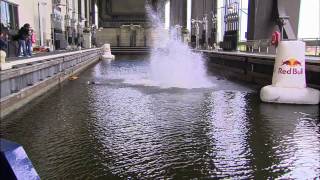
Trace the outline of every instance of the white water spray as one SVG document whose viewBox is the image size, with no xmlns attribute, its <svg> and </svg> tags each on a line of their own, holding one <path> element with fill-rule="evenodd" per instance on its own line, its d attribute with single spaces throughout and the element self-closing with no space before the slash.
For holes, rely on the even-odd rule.
<svg viewBox="0 0 320 180">
<path fill-rule="evenodd" d="M 165 24 L 161 20 L 159 15 L 153 11 L 151 7 L 147 5 L 146 8 L 149 18 L 152 24 L 152 31 L 151 35 L 152 45 L 152 49 L 150 59 L 150 70 L 149 77 L 144 77 L 140 78 L 134 77 L 126 78 L 125 83 L 137 85 L 152 86 L 157 86 L 161 88 L 172 88 L 172 87 L 189 89 L 198 88 L 208 88 L 214 86 L 207 77 L 204 65 L 204 60 L 200 54 L 192 52 L 192 50 L 184 43 L 182 43 L 181 26 L 177 26 L 171 29 L 171 31 L 165 28 Z"/>
<path fill-rule="evenodd" d="M 171 29 L 171 31 L 166 30 L 162 21 L 161 23 L 160 17 L 157 13 L 152 10 L 150 6 L 147 6 L 146 9 L 153 26 L 152 32 L 153 44 L 151 55 L 151 79 L 157 83 L 160 87 L 164 87 L 193 88 L 204 88 L 211 87 L 214 85 L 208 80 L 204 66 L 204 60 L 200 54 L 192 52 L 190 48 L 186 44 L 182 42 L 181 37 L 181 27 L 177 26 Z"/>
</svg>

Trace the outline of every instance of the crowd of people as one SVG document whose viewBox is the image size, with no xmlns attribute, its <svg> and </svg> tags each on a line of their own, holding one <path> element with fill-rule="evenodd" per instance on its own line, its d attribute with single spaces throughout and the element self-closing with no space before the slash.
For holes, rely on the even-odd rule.
<svg viewBox="0 0 320 180">
<path fill-rule="evenodd" d="M 0 50 L 4 53 L 8 54 L 10 48 L 10 55 L 16 54 L 17 57 L 30 57 L 32 56 L 33 46 L 36 42 L 36 37 L 34 32 L 30 25 L 31 24 L 26 23 L 20 28 L 16 34 L 12 33 L 13 32 L 9 33 L 9 30 L 1 22 L 1 26 L 0 28 L 1 32 L 0 37 Z M 68 31 L 68 36 L 67 43 L 71 45 L 71 44 L 75 44 L 78 47 L 82 47 L 85 45 L 83 44 L 84 40 L 82 34 L 77 34 L 73 31 Z M 97 46 L 96 37 L 96 30 L 97 32 L 96 26 L 92 26 L 91 30 L 88 32 L 91 32 L 91 43 L 92 47 L 96 47 Z M 8 43 L 9 38 L 12 43 Z"/>
<path fill-rule="evenodd" d="M 18 42 L 17 57 L 31 57 L 32 55 L 32 43 L 33 45 L 36 41 L 35 35 L 32 28 L 31 28 L 30 24 L 26 23 L 20 28 L 17 34 L 12 36 L 12 40 Z M 9 32 L 7 28 L 1 23 L 0 30 L 0 50 L 7 53 L 8 51 L 8 42 Z"/>
</svg>

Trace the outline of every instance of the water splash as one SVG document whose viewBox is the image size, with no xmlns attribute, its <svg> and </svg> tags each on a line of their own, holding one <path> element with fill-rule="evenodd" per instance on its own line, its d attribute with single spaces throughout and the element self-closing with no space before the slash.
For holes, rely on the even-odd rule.
<svg viewBox="0 0 320 180">
<path fill-rule="evenodd" d="M 204 60 L 200 54 L 192 52 L 192 51 L 186 44 L 181 41 L 181 28 L 177 27 L 171 29 L 170 32 L 166 29 L 165 30 L 164 24 L 161 20 L 161 16 L 156 12 L 147 4 L 146 8 L 148 16 L 152 24 L 152 39 L 153 39 L 150 65 L 151 63 L 151 81 L 153 81 L 161 87 L 170 88 L 168 87 L 189 88 L 187 89 L 196 88 L 203 88 L 212 87 L 213 85 L 208 79 L 206 73 L 204 65 Z"/>
</svg>

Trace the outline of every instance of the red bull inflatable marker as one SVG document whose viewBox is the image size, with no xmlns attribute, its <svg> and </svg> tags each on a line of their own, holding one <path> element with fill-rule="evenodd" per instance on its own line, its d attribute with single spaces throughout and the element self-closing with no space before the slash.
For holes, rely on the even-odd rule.
<svg viewBox="0 0 320 180">
<path fill-rule="evenodd" d="M 260 97 L 263 102 L 281 103 L 292 104 L 319 104 L 320 98 L 320 94 L 319 90 L 308 88 L 306 84 L 305 65 L 305 43 L 301 41 L 280 41 L 278 45 L 273 74 L 272 81 L 272 85 L 266 86 L 262 88 L 260 93 Z"/>
</svg>

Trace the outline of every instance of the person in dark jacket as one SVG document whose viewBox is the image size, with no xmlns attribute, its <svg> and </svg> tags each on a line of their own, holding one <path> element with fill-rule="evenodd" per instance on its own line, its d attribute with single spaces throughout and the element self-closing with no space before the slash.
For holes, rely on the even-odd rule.
<svg viewBox="0 0 320 180">
<path fill-rule="evenodd" d="M 29 32 L 30 30 L 30 26 L 27 22 L 27 24 L 24 24 L 24 26 L 20 28 L 19 33 L 18 31 L 19 37 L 19 41 L 18 39 L 19 46 L 18 53 L 18 57 L 23 57 L 23 56 L 27 57 L 28 56 L 27 49 L 27 42 L 30 38 Z"/>
</svg>

